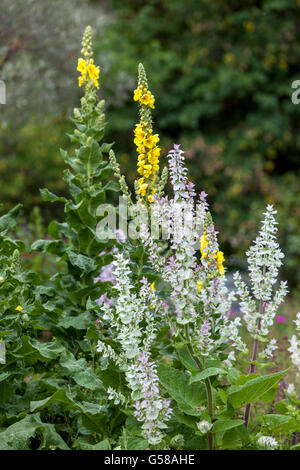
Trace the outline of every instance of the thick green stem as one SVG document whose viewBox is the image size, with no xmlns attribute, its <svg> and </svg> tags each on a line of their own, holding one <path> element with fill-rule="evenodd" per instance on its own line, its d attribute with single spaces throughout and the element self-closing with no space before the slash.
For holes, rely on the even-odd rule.
<svg viewBox="0 0 300 470">
<path fill-rule="evenodd" d="M 208 408 L 209 414 L 211 418 L 211 421 L 213 421 L 213 399 L 211 383 L 209 378 L 206 378 L 204 381 L 206 389 L 207 400 L 208 404 Z M 200 371 L 202 371 L 203 367 L 200 361 L 195 354 L 195 353 L 191 344 L 190 336 L 189 335 L 188 324 L 186 324 L 185 327 L 185 335 L 189 352 L 192 358 L 196 364 Z M 214 437 L 212 433 L 209 433 L 208 436 L 209 449 L 214 451 Z"/>
</svg>

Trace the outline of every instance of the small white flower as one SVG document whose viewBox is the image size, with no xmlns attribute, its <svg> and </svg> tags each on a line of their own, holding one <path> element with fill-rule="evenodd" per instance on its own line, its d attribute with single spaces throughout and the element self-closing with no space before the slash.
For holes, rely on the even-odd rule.
<svg viewBox="0 0 300 470">
<path fill-rule="evenodd" d="M 291 355 L 291 360 L 294 365 L 298 368 L 298 375 L 300 372 L 300 340 L 295 336 L 297 335 L 293 335 L 291 339 L 289 340 L 290 344 L 290 346 L 288 349 Z"/>
<path fill-rule="evenodd" d="M 198 421 L 197 426 L 198 430 L 203 434 L 206 434 L 211 429 L 213 425 L 207 421 L 205 420 L 203 420 L 199 422 Z"/>
<path fill-rule="evenodd" d="M 291 396 L 296 396 L 296 391 L 295 387 L 293 383 L 292 383 L 290 384 L 289 384 L 287 388 L 286 393 Z"/>
<path fill-rule="evenodd" d="M 275 450 L 278 446 L 278 442 L 271 436 L 261 436 L 258 440 L 257 442 L 259 446 L 265 449 L 270 450 Z"/>
</svg>

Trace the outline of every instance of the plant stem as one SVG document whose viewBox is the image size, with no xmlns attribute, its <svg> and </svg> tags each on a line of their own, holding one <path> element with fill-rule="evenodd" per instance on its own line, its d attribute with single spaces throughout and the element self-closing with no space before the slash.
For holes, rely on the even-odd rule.
<svg viewBox="0 0 300 470">
<path fill-rule="evenodd" d="M 186 324 L 184 328 L 185 328 L 185 335 L 189 352 L 192 358 L 196 364 L 200 371 L 202 371 L 203 367 L 200 361 L 195 354 L 195 353 L 191 344 L 190 336 L 189 335 L 188 324 Z M 209 378 L 206 378 L 204 381 L 206 389 L 206 392 L 208 404 L 208 410 L 212 421 L 213 421 L 213 399 L 211 383 Z M 209 449 L 214 451 L 214 437 L 212 433 L 209 433 L 208 436 Z"/>
<path fill-rule="evenodd" d="M 254 363 L 256 361 L 258 352 L 258 339 L 255 339 L 253 346 L 252 357 L 250 366 L 248 372 L 248 374 L 254 374 L 255 372 L 256 367 Z M 248 403 L 245 410 L 244 420 L 244 424 L 247 429 L 249 421 L 250 413 L 251 403 Z M 262 314 L 263 310 L 263 302 L 264 301 L 260 300 L 259 307 L 259 313 Z M 260 331 L 261 323 L 261 318 L 259 318 L 257 328 L 258 326 L 258 332 Z"/>
</svg>

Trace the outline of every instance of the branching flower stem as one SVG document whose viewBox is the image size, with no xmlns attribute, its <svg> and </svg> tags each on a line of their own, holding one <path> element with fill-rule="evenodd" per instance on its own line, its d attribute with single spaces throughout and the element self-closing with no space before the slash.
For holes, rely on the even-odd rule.
<svg viewBox="0 0 300 470">
<path fill-rule="evenodd" d="M 190 354 L 200 371 L 202 371 L 203 367 L 200 361 L 195 354 L 194 350 L 192 346 L 189 334 L 188 325 L 187 323 L 185 326 L 185 337 L 187 342 L 187 346 Z M 211 384 L 209 378 L 206 378 L 204 381 L 206 389 L 207 398 L 208 404 L 208 409 L 212 422 L 213 420 L 213 400 L 212 389 Z M 209 433 L 208 436 L 209 449 L 214 451 L 214 438 L 212 433 Z"/>
</svg>

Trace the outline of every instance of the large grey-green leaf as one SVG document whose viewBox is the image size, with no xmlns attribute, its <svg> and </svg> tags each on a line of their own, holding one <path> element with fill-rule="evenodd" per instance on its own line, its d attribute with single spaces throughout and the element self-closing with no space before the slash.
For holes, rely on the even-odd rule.
<svg viewBox="0 0 300 470">
<path fill-rule="evenodd" d="M 50 396 L 42 400 L 35 401 L 31 401 L 30 408 L 32 412 L 48 407 L 51 404 L 56 402 L 61 404 L 65 409 L 72 409 L 80 411 L 86 414 L 87 413 L 91 414 L 91 415 L 103 412 L 103 407 L 97 404 L 83 401 L 80 403 L 74 400 L 72 396 L 64 389 L 60 389 Z"/>
<path fill-rule="evenodd" d="M 37 360 L 44 361 L 50 361 L 54 359 L 60 355 L 65 349 L 58 341 L 54 340 L 50 342 L 40 342 L 33 338 L 31 339 L 24 335 L 21 339 L 21 344 L 11 353 L 15 356 L 16 360 L 19 358 L 23 360 L 26 365 L 30 365 L 35 364 Z"/>
<path fill-rule="evenodd" d="M 48 449 L 53 446 L 63 450 L 67 450 L 69 449 L 67 445 L 56 431 L 53 424 L 45 423 L 42 422 L 38 414 L 31 415 L 28 415 L 23 419 L 11 425 L 4 431 L 0 433 L 0 449 L 3 450 L 9 449 L 18 450 L 30 449 L 30 439 L 39 436 L 41 441 L 39 448 Z"/>
<path fill-rule="evenodd" d="M 96 269 L 96 266 L 93 259 L 86 256 L 85 255 L 77 254 L 73 251 L 70 249 L 68 249 L 67 252 L 69 260 L 72 265 L 77 267 L 79 268 L 86 273 L 88 273 Z"/>
<path fill-rule="evenodd" d="M 76 360 L 72 353 L 66 351 L 61 357 L 60 361 L 60 365 L 66 370 L 68 374 L 78 385 L 82 386 L 91 390 L 104 389 L 101 381 L 88 365 L 83 357 L 82 359 Z"/>
</svg>

